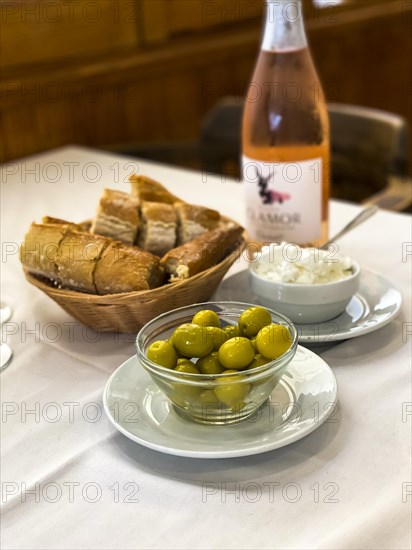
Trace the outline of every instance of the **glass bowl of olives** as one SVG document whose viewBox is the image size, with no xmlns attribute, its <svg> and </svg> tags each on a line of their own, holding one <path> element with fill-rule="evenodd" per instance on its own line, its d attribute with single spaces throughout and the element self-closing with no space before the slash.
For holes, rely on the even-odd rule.
<svg viewBox="0 0 412 550">
<path fill-rule="evenodd" d="M 297 330 L 291 321 L 284 316 L 264 307 L 238 302 L 207 302 L 179 308 L 159 316 L 146 324 L 139 332 L 136 339 L 137 356 L 140 364 L 150 375 L 159 388 L 171 401 L 177 413 L 189 420 L 207 424 L 232 424 L 251 417 L 268 399 L 295 354 L 298 342 Z"/>
</svg>

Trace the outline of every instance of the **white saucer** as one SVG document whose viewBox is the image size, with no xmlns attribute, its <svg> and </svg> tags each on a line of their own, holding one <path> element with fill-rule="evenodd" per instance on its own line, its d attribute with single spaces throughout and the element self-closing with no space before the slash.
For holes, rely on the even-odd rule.
<svg viewBox="0 0 412 550">
<path fill-rule="evenodd" d="M 402 295 L 388 280 L 376 273 L 366 270 L 362 270 L 359 291 L 352 299 L 342 314 L 328 321 L 316 324 L 296 324 L 299 335 L 299 342 L 304 343 L 317 344 L 343 340 L 366 334 L 386 325 L 398 314 L 402 304 Z M 265 305 L 264 301 L 254 295 L 250 286 L 248 270 L 244 270 L 224 280 L 214 295 L 213 299 L 222 301 L 238 300 Z"/>
<path fill-rule="evenodd" d="M 209 426 L 187 421 L 178 415 L 165 395 L 160 391 L 134 356 L 121 365 L 110 378 L 103 393 L 103 404 L 109 419 L 118 430 L 132 440 L 148 448 L 172 455 L 201 458 L 227 458 L 254 455 L 285 446 L 300 439 L 315 430 L 331 415 L 337 414 L 337 383 L 334 375 L 325 361 L 311 351 L 298 346 L 295 357 L 267 403 L 253 417 L 238 424 L 223 426 Z"/>
</svg>

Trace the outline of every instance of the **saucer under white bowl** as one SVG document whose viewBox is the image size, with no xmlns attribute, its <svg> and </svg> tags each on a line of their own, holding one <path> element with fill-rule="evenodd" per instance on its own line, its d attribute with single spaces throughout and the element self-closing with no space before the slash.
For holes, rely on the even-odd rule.
<svg viewBox="0 0 412 550">
<path fill-rule="evenodd" d="M 269 401 L 251 418 L 240 423 L 224 426 L 210 426 L 188 421 L 177 414 L 167 397 L 160 391 L 139 363 L 136 356 L 131 357 L 116 370 L 110 378 L 103 393 L 104 408 L 109 419 L 118 430 L 133 441 L 156 451 L 179 456 L 201 458 L 227 458 L 254 455 L 282 447 L 298 440 L 315 430 L 331 415 L 337 415 L 337 384 L 335 376 L 325 361 L 311 351 L 299 346 L 295 356 L 278 385 L 272 393 Z"/>
<path fill-rule="evenodd" d="M 305 324 L 297 324 L 300 343 L 315 344 L 321 344 L 360 336 L 376 330 L 386 325 L 399 313 L 402 303 L 402 296 L 392 283 L 379 274 L 363 269 L 361 273 L 359 290 L 351 300 L 343 313 L 333 319 L 319 323 Z M 265 301 L 255 296 L 251 289 L 249 271 L 244 270 L 224 280 L 214 295 L 213 300 L 236 300 L 240 299 L 252 303 L 270 306 Z"/>
</svg>

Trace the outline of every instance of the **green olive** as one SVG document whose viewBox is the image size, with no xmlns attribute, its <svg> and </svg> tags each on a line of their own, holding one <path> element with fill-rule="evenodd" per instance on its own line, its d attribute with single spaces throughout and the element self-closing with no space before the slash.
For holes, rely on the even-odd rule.
<svg viewBox="0 0 412 550">
<path fill-rule="evenodd" d="M 156 341 L 149 346 L 146 353 L 148 359 L 159 365 L 169 369 L 173 369 L 176 365 L 178 359 L 177 354 L 172 344 L 167 341 Z"/>
<path fill-rule="evenodd" d="M 291 346 L 292 342 L 292 338 L 288 328 L 285 326 L 277 324 L 271 324 L 262 328 L 256 336 L 256 342 L 257 348 L 260 354 L 272 360 L 277 358 L 284 354 Z"/>
<path fill-rule="evenodd" d="M 169 398 L 178 405 L 186 409 L 189 403 L 197 402 L 199 398 L 199 390 L 201 388 L 194 385 L 190 385 L 184 382 L 173 383 L 173 390 Z M 194 363 L 188 360 L 183 361 L 178 364 L 174 370 L 183 374 L 199 374 L 199 371 Z"/>
<path fill-rule="evenodd" d="M 210 389 L 206 389 L 206 390 L 201 391 L 198 398 L 199 402 L 202 406 L 207 405 L 215 405 L 215 406 L 219 405 L 219 401 L 214 391 Z"/>
<path fill-rule="evenodd" d="M 206 375 L 221 374 L 225 370 L 219 361 L 218 356 L 218 352 L 215 351 L 205 357 L 199 359 L 196 365 L 200 373 Z"/>
<path fill-rule="evenodd" d="M 229 335 L 229 339 L 230 338 L 236 337 L 241 335 L 239 325 L 228 325 L 224 327 L 223 328 L 222 330 Z"/>
<path fill-rule="evenodd" d="M 214 348 L 213 346 L 213 351 L 218 351 L 218 350 L 222 344 L 230 338 L 229 334 L 223 330 L 217 327 L 213 326 L 208 326 L 204 328 L 208 334 L 210 334 L 213 340 Z"/>
<path fill-rule="evenodd" d="M 266 364 L 271 360 L 265 357 L 260 354 L 256 354 L 253 360 L 248 366 L 247 368 L 248 370 L 253 369 Z"/>
<path fill-rule="evenodd" d="M 212 352 L 214 346 L 213 339 L 209 333 L 205 329 L 205 328 L 199 325 L 187 323 L 188 324 L 183 324 L 176 328 L 173 334 L 173 344 L 178 353 L 179 353 L 186 357 L 203 357 Z"/>
<path fill-rule="evenodd" d="M 192 361 L 186 357 L 179 357 L 177 360 L 177 366 L 181 365 L 182 364 L 186 364 L 193 365 Z"/>
<path fill-rule="evenodd" d="M 234 337 L 225 342 L 220 348 L 218 352 L 218 358 L 221 364 L 227 369 L 234 369 L 238 370 L 245 369 L 253 361 L 255 354 L 254 347 L 248 339 L 243 337 Z"/>
<path fill-rule="evenodd" d="M 209 310 L 201 310 L 195 314 L 191 323 L 203 326 L 209 326 L 220 327 L 220 321 L 218 316 L 215 311 Z"/>
<path fill-rule="evenodd" d="M 214 390 L 216 397 L 223 403 L 229 407 L 240 409 L 244 407 L 244 401 L 250 390 L 250 385 L 242 380 L 244 380 L 244 376 L 240 375 L 238 377 L 228 376 L 224 376 L 220 377 L 216 380 L 217 384 Z M 222 374 L 236 373 L 236 370 L 227 370 Z"/>
<path fill-rule="evenodd" d="M 170 382 L 165 382 L 161 380 L 157 380 L 156 383 L 159 388 L 166 394 L 171 401 L 180 407 L 184 407 L 186 403 L 184 398 L 182 396 L 182 392 L 178 389 L 183 384 L 179 384 Z"/>
<path fill-rule="evenodd" d="M 188 405 L 192 403 L 197 403 L 199 399 L 199 388 L 182 383 L 176 383 L 171 391 L 169 391 L 168 395 L 171 400 L 180 407 L 187 408 Z"/>
<path fill-rule="evenodd" d="M 247 309 L 240 315 L 239 320 L 239 324 L 241 335 L 250 338 L 255 337 L 263 327 L 272 323 L 272 319 L 271 315 L 267 309 L 263 307 L 259 306 L 254 306 Z"/>
<path fill-rule="evenodd" d="M 200 374 L 199 370 L 196 366 L 196 365 L 189 361 L 185 362 L 182 362 L 176 366 L 174 370 L 178 372 L 185 373 L 196 374 Z"/>
<path fill-rule="evenodd" d="M 252 337 L 254 338 L 250 338 L 250 342 L 251 342 L 255 350 L 255 352 L 259 351 L 257 350 L 256 341 L 256 337 Z"/>
</svg>

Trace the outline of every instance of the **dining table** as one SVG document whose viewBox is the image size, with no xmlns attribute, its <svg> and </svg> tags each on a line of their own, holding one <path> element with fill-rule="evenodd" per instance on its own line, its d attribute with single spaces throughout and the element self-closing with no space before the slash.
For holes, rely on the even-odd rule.
<svg viewBox="0 0 412 550">
<path fill-rule="evenodd" d="M 1 301 L 12 308 L 12 317 L 2 324 L 2 343 L 11 347 L 14 356 L 1 374 L 1 446 L 2 524 L 1 545 L 5 550 L 58 549 L 364 549 L 411 549 L 411 505 L 412 501 L 411 438 L 412 425 L 411 364 L 412 319 L 411 308 L 412 225 L 410 214 L 382 210 L 337 242 L 339 253 L 358 260 L 362 271 L 384 278 L 390 291 L 379 307 L 384 310 L 393 293 L 403 297 L 398 309 L 388 323 L 370 323 L 366 331 L 320 342 L 300 343 L 327 363 L 337 382 L 337 404 L 332 414 L 303 437 L 268 451 L 228 457 L 181 456 L 134 441 L 120 432 L 106 414 L 103 401 L 106 384 L 115 371 L 135 354 L 135 334 L 101 333 L 78 322 L 41 291 L 26 281 L 19 259 L 19 248 L 31 223 L 46 215 L 76 222 L 93 218 L 104 187 L 129 192 L 128 178 L 133 172 L 151 177 L 188 202 L 213 208 L 244 225 L 245 205 L 242 183 L 223 176 L 166 165 L 79 146 L 71 145 L 3 164 L 1 171 Z M 363 208 L 358 204 L 330 199 L 330 236 L 341 228 Z M 248 301 L 249 297 L 235 287 L 247 271 L 250 259 L 244 254 L 231 266 L 215 296 L 231 287 Z"/>
</svg>

